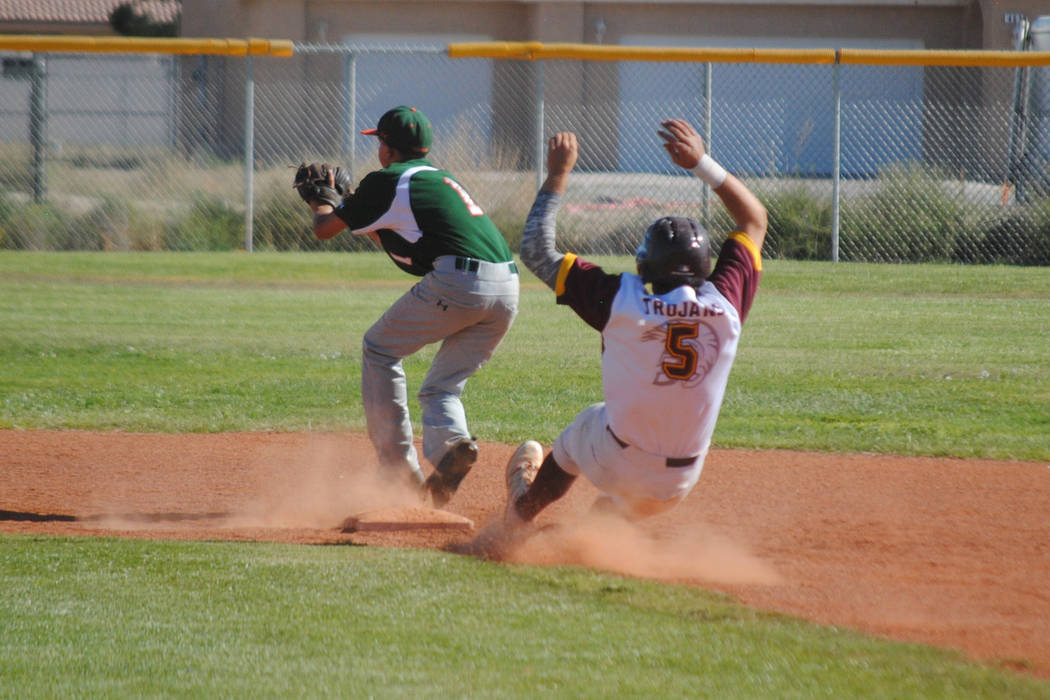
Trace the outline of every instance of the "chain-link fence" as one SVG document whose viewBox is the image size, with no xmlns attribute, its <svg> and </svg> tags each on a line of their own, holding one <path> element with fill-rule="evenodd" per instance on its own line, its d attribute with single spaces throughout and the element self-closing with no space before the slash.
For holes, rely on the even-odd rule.
<svg viewBox="0 0 1050 700">
<path fill-rule="evenodd" d="M 645 226 L 665 212 L 701 218 L 718 238 L 732 226 L 722 206 L 694 177 L 672 167 L 655 133 L 662 118 L 686 117 L 704 134 L 713 156 L 752 187 L 770 211 L 767 257 L 855 261 L 1050 264 L 1050 66 L 971 67 L 762 62 L 451 58 L 446 46 L 296 46 L 294 58 L 164 55 L 25 54 L 5 58 L 0 90 L 0 247 L 17 249 L 172 250 L 351 250 L 372 245 L 345 234 L 325 243 L 313 239 L 308 210 L 291 190 L 292 165 L 317 159 L 349 167 L 356 180 L 377 166 L 374 140 L 358 134 L 396 103 L 420 106 L 436 126 L 432 162 L 455 173 L 516 246 L 530 204 L 542 177 L 546 136 L 571 129 L 581 137 L 581 158 L 559 217 L 559 244 L 580 253 L 632 253 Z"/>
</svg>

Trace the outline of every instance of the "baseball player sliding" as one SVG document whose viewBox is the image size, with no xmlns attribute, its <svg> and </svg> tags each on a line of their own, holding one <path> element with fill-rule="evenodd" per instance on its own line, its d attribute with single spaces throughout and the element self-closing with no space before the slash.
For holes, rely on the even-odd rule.
<svg viewBox="0 0 1050 700">
<path fill-rule="evenodd" d="M 761 251 L 767 227 L 767 211 L 749 189 L 706 154 L 702 139 L 689 123 L 668 119 L 658 132 L 672 161 L 710 185 L 732 215 L 737 227 L 726 238 L 712 271 L 708 234 L 696 220 L 676 216 L 662 217 L 647 229 L 636 256 L 638 274 L 611 274 L 573 254 L 559 254 L 555 247 L 557 211 L 579 153 L 575 134 L 561 132 L 549 140 L 548 173 L 528 216 L 520 253 L 524 264 L 555 291 L 557 303 L 567 305 L 602 335 L 603 402 L 586 407 L 558 437 L 546 457 L 537 441 L 523 442 L 506 467 L 508 498 L 504 522 L 513 529 L 531 521 L 547 506 L 563 496 L 581 473 L 603 493 L 595 506 L 635 520 L 670 509 L 689 493 L 699 478 L 720 409 L 741 330 L 761 276 Z"/>
<path fill-rule="evenodd" d="M 510 328 L 518 310 L 519 279 L 513 256 L 502 234 L 467 191 L 449 172 L 434 167 L 427 159 L 432 142 L 432 125 L 420 110 L 401 105 L 383 114 L 376 128 L 361 132 L 378 137 L 378 159 L 382 168 L 366 175 L 352 194 L 345 170 L 317 164 L 299 167 L 294 185 L 312 208 L 315 236 L 326 240 L 348 227 L 352 234 L 372 236 L 400 269 L 422 278 L 398 299 L 366 333 L 363 340 L 362 395 L 369 436 L 377 451 L 381 470 L 429 494 L 437 508 L 446 505 L 478 457 L 478 446 L 468 429 L 461 395 L 468 379 L 489 359 Z M 414 446 L 402 359 L 429 344 L 441 341 L 439 348 L 417 394 L 423 411 L 423 454 L 436 468 L 425 481 Z"/>
</svg>

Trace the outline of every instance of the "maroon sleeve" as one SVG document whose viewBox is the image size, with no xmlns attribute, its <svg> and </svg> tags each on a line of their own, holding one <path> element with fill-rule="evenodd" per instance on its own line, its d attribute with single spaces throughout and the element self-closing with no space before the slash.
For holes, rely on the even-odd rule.
<svg viewBox="0 0 1050 700">
<path fill-rule="evenodd" d="M 569 254 L 563 261 L 563 267 L 558 276 L 558 283 L 556 289 L 558 304 L 567 305 L 575 311 L 579 317 L 596 330 L 602 331 L 610 316 L 612 302 L 619 288 L 621 275 L 607 274 L 601 267 Z"/>
<path fill-rule="evenodd" d="M 740 238 L 745 234 L 733 233 L 723 244 L 713 272 L 708 279 L 718 290 L 737 310 L 743 323 L 749 311 L 761 277 L 761 259 L 753 244 L 750 248 Z"/>
</svg>

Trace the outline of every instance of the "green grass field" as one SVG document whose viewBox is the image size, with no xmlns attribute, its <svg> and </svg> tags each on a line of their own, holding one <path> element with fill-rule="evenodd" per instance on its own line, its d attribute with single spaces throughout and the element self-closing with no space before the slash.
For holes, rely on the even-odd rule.
<svg viewBox="0 0 1050 700">
<path fill-rule="evenodd" d="M 584 570 L 505 566 L 450 554 L 370 548 L 17 537 L 0 537 L 0 607 L 5 627 L 0 639 L 0 697 L 64 697 L 413 698 L 417 697 L 852 698 L 1046 698 L 1049 684 L 964 662 L 951 653 L 915 645 L 893 644 L 747 609 L 696 589 L 614 577 Z"/>
<path fill-rule="evenodd" d="M 948 652 L 886 642 L 744 609 L 702 591 L 575 570 L 505 566 L 448 554 L 363 548 L 54 538 L 0 535 L 0 697 L 531 697 L 542 693 L 556 697 L 867 698 L 1047 698 L 1050 684 L 969 663 Z M 156 431 L 363 429 L 359 390 L 359 341 L 365 329 L 412 282 L 377 254 L 57 254 L 0 252 L 0 427 Z M 1050 275 L 1041 268 L 847 265 L 771 262 L 746 327 L 715 439 L 716 445 L 1050 460 L 1050 361 L 1045 348 L 1050 319 Z M 482 439 L 513 443 L 530 436 L 548 443 L 583 405 L 599 399 L 599 338 L 529 276 L 524 277 L 520 319 L 491 363 L 470 382 L 465 399 L 474 430 Z M 431 353 L 407 362 L 411 389 L 417 386 Z M 602 260 L 610 270 L 630 269 L 629 259 Z"/>
<path fill-rule="evenodd" d="M 364 428 L 359 396 L 359 344 L 364 331 L 412 281 L 377 254 L 90 254 L 0 253 L 0 359 L 5 369 L 0 384 L 0 427 L 116 429 L 165 432 Z M 768 262 L 766 276 L 745 329 L 714 442 L 717 446 L 802 449 L 1050 460 L 1050 367 L 1046 343 L 1050 320 L 1050 276 L 1044 268 L 862 265 Z M 474 432 L 483 439 L 513 443 L 532 437 L 548 444 L 581 407 L 599 399 L 599 336 L 553 300 L 553 294 L 526 273 L 518 321 L 490 364 L 468 385 L 465 397 Z M 406 362 L 411 391 L 416 389 L 433 353 L 430 348 Z M 630 259 L 603 260 L 613 270 L 629 269 Z"/>
</svg>

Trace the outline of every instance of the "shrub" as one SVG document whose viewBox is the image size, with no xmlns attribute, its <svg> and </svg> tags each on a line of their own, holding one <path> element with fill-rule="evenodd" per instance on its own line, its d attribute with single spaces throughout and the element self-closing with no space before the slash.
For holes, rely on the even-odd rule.
<svg viewBox="0 0 1050 700">
<path fill-rule="evenodd" d="M 955 257 L 959 262 L 976 263 L 991 263 L 1025 265 L 1050 265 L 1050 197 L 1027 205 L 1016 205 L 1008 208 L 996 207 L 996 214 L 988 218 L 984 231 L 979 235 L 959 243 L 956 248 Z"/>
<path fill-rule="evenodd" d="M 253 223 L 254 244 L 258 247 L 281 251 L 310 250 L 318 250 L 322 248 L 322 242 L 317 240 L 313 232 L 310 211 L 296 193 L 289 188 L 274 188 L 270 189 L 264 197 L 261 208 L 257 210 Z"/>
<path fill-rule="evenodd" d="M 98 241 L 102 250 L 157 250 L 163 248 L 163 233 L 161 224 L 158 218 L 135 207 L 128 200 L 117 197 L 105 197 L 102 203 L 83 215 L 77 218 L 75 226 L 82 236 Z"/>
<path fill-rule="evenodd" d="M 956 237 L 967 230 L 964 204 L 946 191 L 946 178 L 936 170 L 912 164 L 890 166 L 880 173 L 875 193 L 859 200 L 841 213 L 841 259 L 851 261 L 913 262 L 946 261 L 952 259 Z"/>
<path fill-rule="evenodd" d="M 1015 264 L 1032 265 L 1050 265 L 1050 196 L 1039 201 L 1029 210 L 1031 215 L 1031 225 L 1025 230 L 1029 233 L 1020 248 L 1014 248 L 1015 256 L 1009 260 Z"/>
<path fill-rule="evenodd" d="M 263 203 L 253 222 L 253 233 L 255 244 L 262 248 L 283 251 L 317 251 L 321 250 L 338 251 L 352 251 L 375 250 L 376 246 L 369 237 L 352 235 L 345 231 L 330 240 L 321 241 L 314 235 L 310 210 L 293 190 L 286 187 L 276 186 L 270 188 L 262 198 Z"/>
<path fill-rule="evenodd" d="M 0 248 L 6 247 L 4 244 L 7 225 L 13 214 L 14 210 L 14 206 L 9 199 L 9 195 L 6 191 L 0 190 Z"/>
<path fill-rule="evenodd" d="M 214 196 L 198 193 L 193 196 L 191 204 L 185 212 L 164 226 L 164 244 L 167 249 L 179 251 L 201 250 L 212 251 L 234 250 L 242 246 L 244 234 L 243 213 L 236 210 L 226 200 Z"/>
<path fill-rule="evenodd" d="M 0 189 L 9 193 L 19 192 L 26 193 L 32 193 L 33 173 L 31 163 L 31 148 L 26 144 L 1 143 L 0 148 Z"/>
<path fill-rule="evenodd" d="M 634 255 L 645 231 L 659 215 L 651 205 L 626 207 L 612 206 L 608 209 L 585 209 L 575 212 L 570 210 L 558 218 L 558 249 L 584 255 Z M 596 206 L 617 205 L 616 201 L 598 202 Z"/>
<path fill-rule="evenodd" d="M 489 210 L 488 213 L 493 222 L 504 236 L 512 252 L 519 252 L 527 213 L 522 213 L 508 207 L 504 207 L 494 210 Z"/>
<path fill-rule="evenodd" d="M 25 250 L 101 250 L 101 241 L 92 230 L 80 230 L 75 219 L 65 211 L 50 203 L 32 204 L 12 205 L 3 225 L 2 245 L 6 248 Z"/>
<path fill-rule="evenodd" d="M 831 258 L 832 205 L 830 201 L 825 201 L 813 194 L 802 185 L 787 190 L 775 193 L 766 198 L 765 204 L 768 212 L 769 224 L 763 252 L 765 257 L 803 260 L 827 260 Z"/>
<path fill-rule="evenodd" d="M 710 232 L 713 251 L 717 254 L 722 240 L 735 226 L 731 215 L 714 197 L 707 217 L 693 204 L 671 204 L 654 201 L 635 203 L 612 199 L 564 209 L 558 218 L 558 249 L 585 255 L 628 255 L 633 257 L 647 229 L 654 221 L 663 216 L 684 216 L 698 220 Z"/>
</svg>

